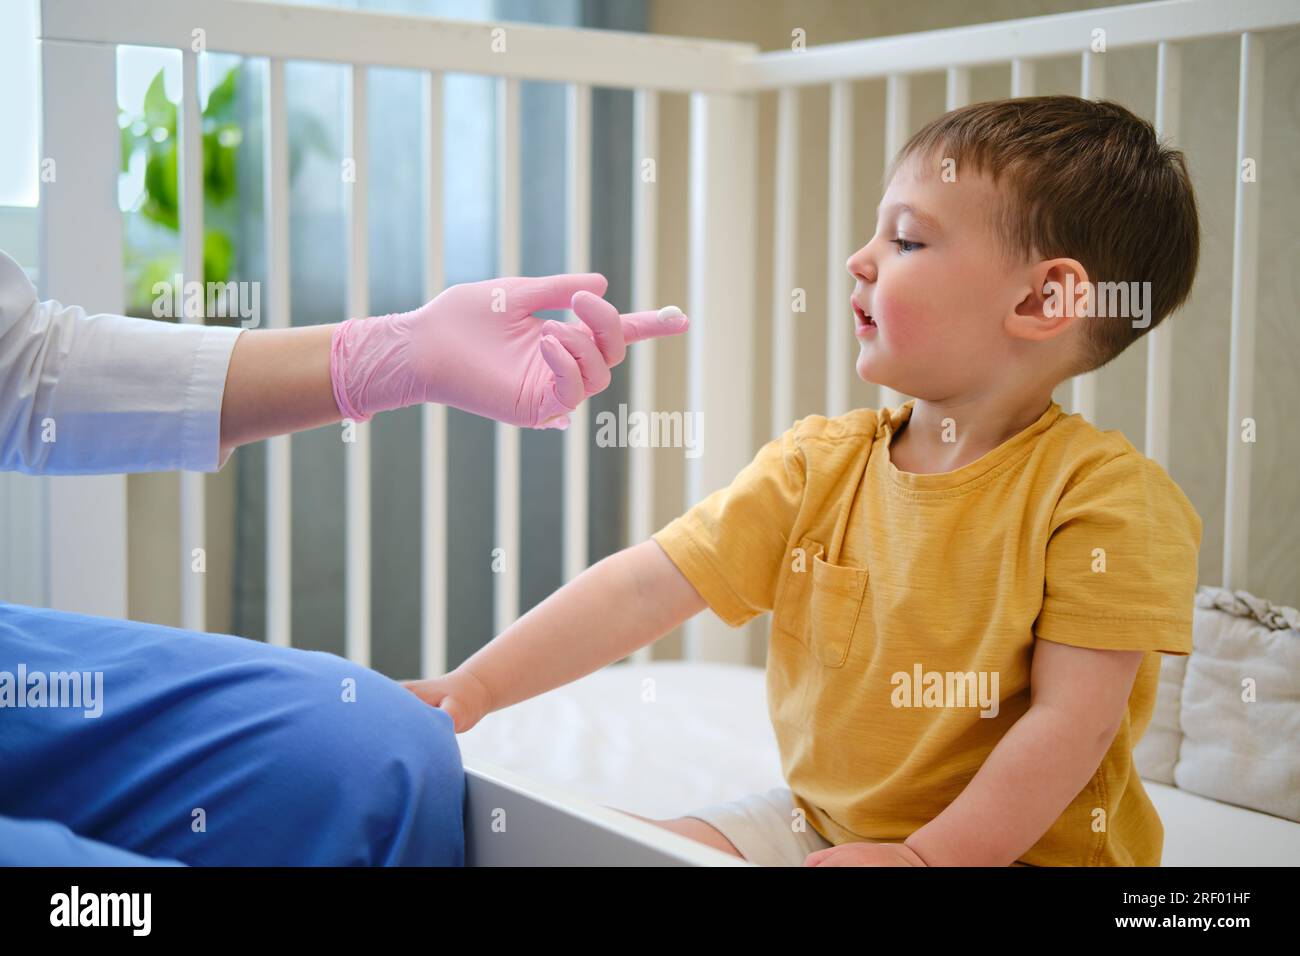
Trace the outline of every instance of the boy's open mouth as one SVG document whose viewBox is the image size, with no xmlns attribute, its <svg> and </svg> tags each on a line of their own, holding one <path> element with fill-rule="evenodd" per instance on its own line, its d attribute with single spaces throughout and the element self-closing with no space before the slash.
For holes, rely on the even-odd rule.
<svg viewBox="0 0 1300 956">
<path fill-rule="evenodd" d="M 855 317 L 855 327 L 858 331 L 864 328 L 875 328 L 875 321 L 861 309 L 855 301 L 851 299 L 851 303 Z"/>
</svg>

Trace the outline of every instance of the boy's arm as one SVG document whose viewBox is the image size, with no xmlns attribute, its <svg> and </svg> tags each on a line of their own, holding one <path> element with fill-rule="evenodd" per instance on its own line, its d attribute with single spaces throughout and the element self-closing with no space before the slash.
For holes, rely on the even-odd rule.
<svg viewBox="0 0 1300 956">
<path fill-rule="evenodd" d="M 649 540 L 611 555 L 587 569 L 526 613 L 460 666 L 486 686 L 492 711 L 502 709 L 580 678 L 647 645 L 708 606 L 655 541 Z"/>
<path fill-rule="evenodd" d="M 942 813 L 903 842 L 930 866 L 1008 866 L 1029 850 L 1055 822 L 1094 775 L 1122 723 L 1133 682 L 1145 652 L 1093 649 L 1056 643 L 1037 638 L 1032 662 L 1030 707 L 998 743 L 966 788 Z"/>
</svg>

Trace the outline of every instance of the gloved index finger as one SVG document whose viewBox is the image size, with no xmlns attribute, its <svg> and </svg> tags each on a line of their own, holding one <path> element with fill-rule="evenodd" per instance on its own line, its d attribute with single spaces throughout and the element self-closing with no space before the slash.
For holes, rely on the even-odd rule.
<svg viewBox="0 0 1300 956">
<path fill-rule="evenodd" d="M 689 327 L 690 321 L 676 306 L 668 306 L 658 310 L 650 310 L 620 315 L 625 342 L 629 343 L 681 333 Z"/>
</svg>

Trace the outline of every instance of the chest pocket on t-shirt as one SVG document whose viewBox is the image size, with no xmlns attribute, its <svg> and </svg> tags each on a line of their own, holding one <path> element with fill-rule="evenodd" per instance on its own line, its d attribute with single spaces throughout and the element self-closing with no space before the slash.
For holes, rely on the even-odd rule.
<svg viewBox="0 0 1300 956">
<path fill-rule="evenodd" d="M 831 667 L 840 667 L 845 663 L 859 624 L 868 576 L 866 569 L 829 563 L 824 557 L 825 549 L 820 543 L 804 537 L 797 547 L 804 549 L 801 557 L 793 548 L 787 558 L 784 584 L 774 611 L 774 622 L 777 627 L 800 640 L 821 664 Z"/>
</svg>

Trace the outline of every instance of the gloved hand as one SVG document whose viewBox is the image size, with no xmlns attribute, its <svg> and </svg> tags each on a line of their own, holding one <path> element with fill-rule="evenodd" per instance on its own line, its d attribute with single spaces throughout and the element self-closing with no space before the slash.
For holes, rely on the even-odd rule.
<svg viewBox="0 0 1300 956">
<path fill-rule="evenodd" d="M 433 401 L 509 424 L 537 428 L 567 428 L 569 411 L 610 384 L 610 368 L 624 360 L 627 343 L 685 331 L 690 321 L 674 307 L 622 315 L 602 297 L 608 281 L 597 273 L 530 277 L 508 277 L 452 286 L 418 309 L 409 312 L 345 321 L 336 326 L 332 339 L 330 369 L 335 399 L 344 418 L 365 422 L 378 411 Z M 572 307 L 582 323 L 539 320 L 532 312 Z"/>
</svg>

